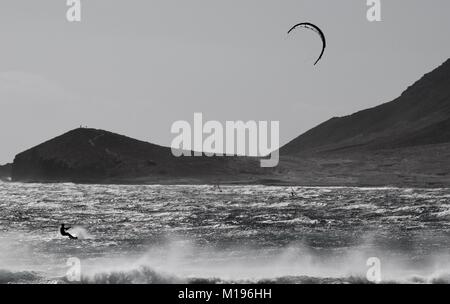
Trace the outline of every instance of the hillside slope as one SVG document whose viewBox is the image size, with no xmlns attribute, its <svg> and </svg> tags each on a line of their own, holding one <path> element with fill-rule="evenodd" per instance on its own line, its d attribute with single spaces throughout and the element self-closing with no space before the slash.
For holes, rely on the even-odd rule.
<svg viewBox="0 0 450 304">
<path fill-rule="evenodd" d="M 331 119 L 301 135 L 286 145 L 281 150 L 282 154 L 292 155 L 313 152 L 332 152 L 338 150 L 368 150 L 405 147 L 450 142 L 450 59 L 432 72 L 427 74 L 409 88 L 398 98 L 392 101 L 373 108 L 361 111 L 349 116 Z"/>
<path fill-rule="evenodd" d="M 3 179 L 7 180 L 11 177 L 12 165 L 12 164 L 8 163 L 10 164 L 0 165 L 0 180 L 4 180 Z"/>
<path fill-rule="evenodd" d="M 255 159 L 233 157 L 229 158 L 221 157 L 185 157 L 177 158 L 172 155 L 171 149 L 102 130 L 82 128 L 78 128 L 39 145 L 21 153 L 15 157 L 12 169 L 12 180 L 17 181 L 67 181 L 90 182 L 153 182 L 178 179 L 188 180 L 192 178 L 198 182 L 202 180 L 211 182 L 223 179 L 233 179 L 239 172 L 258 167 L 259 162 Z"/>
<path fill-rule="evenodd" d="M 363 186 L 450 187 L 450 60 L 447 60 L 444 64 L 424 76 L 393 101 L 345 117 L 333 118 L 312 129 L 292 141 L 280 149 L 281 160 L 279 171 L 276 175 L 286 183 L 306 185 Z"/>
</svg>

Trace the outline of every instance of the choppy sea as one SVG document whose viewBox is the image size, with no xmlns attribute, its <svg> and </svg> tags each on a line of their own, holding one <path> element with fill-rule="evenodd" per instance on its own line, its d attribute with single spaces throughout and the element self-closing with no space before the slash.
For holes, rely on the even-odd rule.
<svg viewBox="0 0 450 304">
<path fill-rule="evenodd" d="M 450 189 L 415 189 L 381 188 L 241 186 L 222 186 L 218 188 L 205 185 L 143 185 L 28 184 L 0 182 L 0 283 L 245 283 L 369 283 L 367 273 L 372 269 L 368 259 L 375 258 L 379 261 L 378 270 L 383 283 L 450 283 Z M 78 236 L 78 240 L 71 240 L 59 234 L 59 226 L 62 222 L 73 228 L 69 232 Z M 74 281 L 74 266 L 80 276 Z"/>
</svg>

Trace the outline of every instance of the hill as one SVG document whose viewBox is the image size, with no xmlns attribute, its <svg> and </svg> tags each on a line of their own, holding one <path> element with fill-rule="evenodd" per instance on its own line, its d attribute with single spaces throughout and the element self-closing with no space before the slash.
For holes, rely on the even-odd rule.
<svg viewBox="0 0 450 304">
<path fill-rule="evenodd" d="M 393 101 L 343 117 L 333 118 L 312 129 L 291 141 L 280 150 L 282 171 L 278 176 L 288 183 L 310 185 L 393 186 L 450 187 L 450 59 L 443 64 L 424 76 Z"/>
<path fill-rule="evenodd" d="M 16 155 L 12 168 L 12 180 L 17 181 L 57 181 L 117 183 L 176 182 L 211 182 L 224 180 L 233 181 L 239 173 L 244 179 L 248 178 L 245 173 L 246 168 L 250 169 L 258 167 L 259 163 L 256 159 L 233 157 L 229 158 L 221 157 L 174 157 L 170 148 L 164 147 L 141 141 L 117 134 L 102 130 L 82 128 L 78 128 Z"/>
<path fill-rule="evenodd" d="M 11 177 L 12 165 L 12 164 L 8 163 L 10 164 L 0 165 L 0 180 L 6 180 L 10 178 Z"/>
<path fill-rule="evenodd" d="M 450 142 L 450 60 L 447 60 L 444 64 L 424 76 L 395 100 L 370 109 L 367 109 L 345 117 L 333 118 L 310 130 L 284 146 L 282 150 L 283 154 L 293 155 L 311 152 L 331 152 L 339 150 L 370 150 L 406 147 Z"/>
</svg>

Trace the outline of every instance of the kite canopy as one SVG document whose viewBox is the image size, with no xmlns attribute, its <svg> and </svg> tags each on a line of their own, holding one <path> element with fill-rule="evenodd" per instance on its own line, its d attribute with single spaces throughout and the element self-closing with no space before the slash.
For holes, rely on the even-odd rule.
<svg viewBox="0 0 450 304">
<path fill-rule="evenodd" d="M 300 23 L 298 24 L 293 26 L 288 32 L 289 35 L 293 30 L 294 30 L 299 27 L 308 29 L 313 31 L 317 33 L 320 37 L 322 41 L 323 45 L 321 53 L 319 57 L 314 64 L 315 65 L 319 62 L 323 55 L 326 47 L 326 39 L 324 34 L 320 28 L 313 24 L 308 22 L 303 22 L 305 23 Z"/>
</svg>

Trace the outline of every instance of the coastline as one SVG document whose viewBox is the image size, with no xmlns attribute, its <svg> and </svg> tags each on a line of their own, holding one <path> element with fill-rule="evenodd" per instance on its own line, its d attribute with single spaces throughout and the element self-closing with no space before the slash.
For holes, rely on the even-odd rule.
<svg viewBox="0 0 450 304">
<path fill-rule="evenodd" d="M 19 180 L 21 181 L 5 180 L 3 178 L 0 182 L 7 183 L 40 184 L 59 184 L 70 183 L 82 185 L 112 185 L 135 186 L 155 185 L 180 186 L 202 186 L 214 186 L 218 185 L 225 186 L 247 186 L 288 187 L 317 188 L 383 188 L 390 189 L 394 188 L 399 189 L 406 189 L 410 188 L 419 189 L 443 189 L 450 188 L 449 186 L 442 183 L 436 183 L 432 184 L 428 183 L 393 183 L 389 184 L 377 183 L 355 183 L 357 182 L 336 184 L 337 183 L 304 183 L 281 180 L 255 180 L 251 181 L 245 180 L 234 180 L 222 181 L 218 183 L 205 180 L 179 179 L 163 180 L 145 180 L 147 181 L 133 179 L 119 180 Z"/>
</svg>

